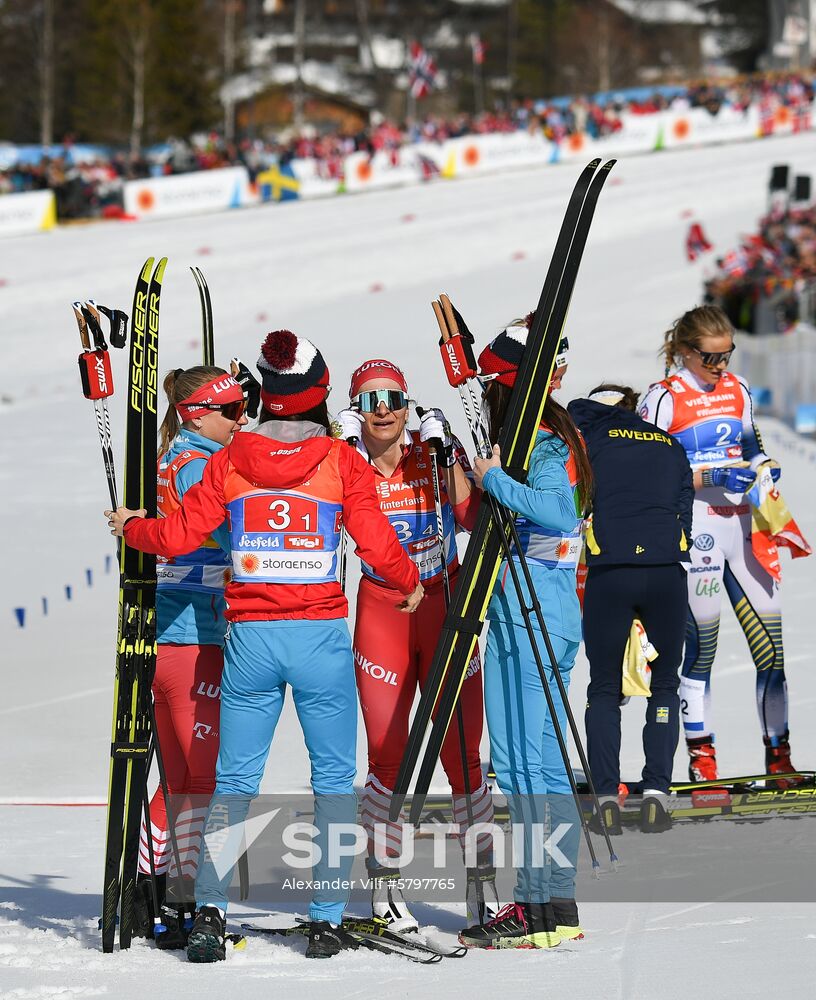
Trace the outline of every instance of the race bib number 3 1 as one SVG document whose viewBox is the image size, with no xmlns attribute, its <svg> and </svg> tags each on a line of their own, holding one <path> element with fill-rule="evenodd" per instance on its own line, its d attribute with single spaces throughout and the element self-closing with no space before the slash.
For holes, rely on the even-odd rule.
<svg viewBox="0 0 816 1000">
<path fill-rule="evenodd" d="M 330 582 L 336 579 L 336 554 L 339 543 L 341 522 L 341 505 L 293 493 L 279 494 L 253 494 L 230 502 L 231 543 L 234 578 L 247 582 L 279 583 Z"/>
</svg>

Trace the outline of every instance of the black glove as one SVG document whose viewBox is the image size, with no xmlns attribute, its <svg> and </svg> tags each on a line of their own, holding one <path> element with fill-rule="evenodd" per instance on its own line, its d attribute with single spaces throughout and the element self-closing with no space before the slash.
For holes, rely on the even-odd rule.
<svg viewBox="0 0 816 1000">
<path fill-rule="evenodd" d="M 254 420 L 257 416 L 260 403 L 261 389 L 261 383 L 256 379 L 248 368 L 237 358 L 232 358 L 230 367 L 232 375 L 241 387 L 247 404 L 246 411 L 247 415 Z"/>
</svg>

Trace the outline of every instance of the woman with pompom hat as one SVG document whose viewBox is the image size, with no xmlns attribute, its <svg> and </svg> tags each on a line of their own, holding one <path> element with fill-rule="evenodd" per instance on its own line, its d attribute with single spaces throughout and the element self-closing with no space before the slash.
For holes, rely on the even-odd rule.
<svg viewBox="0 0 816 1000">
<path fill-rule="evenodd" d="M 490 623 L 484 666 L 485 704 L 493 764 L 499 789 L 508 797 L 512 823 L 524 830 L 525 858 L 518 866 L 514 899 L 490 922 L 467 929 L 459 937 L 466 946 L 486 948 L 548 948 L 581 935 L 574 895 L 575 871 L 580 825 L 518 597 L 507 564 L 503 561 L 486 615 Z M 562 733 L 566 731 L 566 717 L 553 671 L 558 670 L 567 686 L 581 637 L 581 615 L 576 589 L 577 564 L 581 545 L 582 512 L 591 489 L 591 471 L 579 434 L 567 412 L 548 394 L 530 460 L 526 483 L 517 482 L 502 469 L 498 441 L 525 347 L 533 314 L 510 324 L 483 350 L 478 360 L 482 376 L 490 382 L 485 394 L 493 456 L 474 460 L 475 484 L 518 515 L 516 525 L 536 593 L 529 594 L 515 555 L 526 608 L 538 597 L 557 661 L 550 663 L 542 640 L 538 642 Z M 558 853 L 535 865 L 530 852 L 537 823 L 545 822 L 548 811 L 552 831 L 564 823 L 568 833 L 558 840 L 558 849 L 573 865 L 558 864 Z M 559 389 L 568 363 L 566 338 L 561 342 L 549 390 Z"/>
<path fill-rule="evenodd" d="M 192 550 L 228 516 L 233 577 L 225 592 L 230 628 L 225 648 L 216 790 L 211 803 L 205 833 L 207 848 L 196 883 L 197 916 L 188 942 L 188 960 L 206 962 L 224 959 L 226 895 L 240 847 L 243 821 L 258 790 L 287 685 L 291 687 L 311 762 L 318 846 L 325 848 L 329 824 L 355 822 L 356 692 L 350 636 L 345 621 L 349 605 L 336 578 L 341 528 L 348 530 L 360 554 L 403 597 L 402 610 L 412 613 L 424 595 L 416 567 L 407 557 L 378 505 L 372 472 L 366 461 L 345 443 L 332 439 L 326 403 L 330 373 L 317 347 L 285 329 L 267 336 L 258 361 L 263 411 L 255 432 L 244 432 L 209 461 L 201 483 L 186 493 L 178 512 L 159 521 L 144 518 L 144 512 L 121 508 L 108 514 L 113 531 L 134 548 L 173 556 Z M 349 884 L 350 856 L 331 865 L 324 848 L 312 873 L 317 887 L 311 903 L 308 957 L 326 957 L 357 945 L 340 926 L 349 891 L 328 886 Z"/>
</svg>

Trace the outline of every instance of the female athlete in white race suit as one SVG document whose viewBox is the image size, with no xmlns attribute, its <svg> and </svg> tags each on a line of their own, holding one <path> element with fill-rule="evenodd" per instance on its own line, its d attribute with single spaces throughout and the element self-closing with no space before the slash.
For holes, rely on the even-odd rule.
<svg viewBox="0 0 816 1000">
<path fill-rule="evenodd" d="M 718 778 L 710 700 L 710 676 L 716 652 L 722 592 L 724 588 L 748 642 L 756 670 L 756 696 L 769 773 L 793 772 L 788 739 L 787 700 L 778 585 L 752 553 L 751 508 L 745 493 L 753 485 L 759 465 L 771 461 L 765 453 L 754 420 L 749 388 L 746 382 L 726 369 L 734 346 L 732 326 L 720 308 L 705 305 L 686 312 L 665 335 L 666 378 L 650 387 L 639 410 L 641 416 L 677 437 L 684 446 L 694 474 L 693 545 L 688 577 L 689 611 L 680 693 L 692 781 Z M 772 474 L 777 480 L 780 468 L 772 462 Z"/>
</svg>

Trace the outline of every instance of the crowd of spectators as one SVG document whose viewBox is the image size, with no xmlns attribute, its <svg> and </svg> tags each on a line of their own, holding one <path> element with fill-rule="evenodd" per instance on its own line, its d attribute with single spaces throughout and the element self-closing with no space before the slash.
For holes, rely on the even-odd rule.
<svg viewBox="0 0 816 1000">
<path fill-rule="evenodd" d="M 802 302 L 814 303 L 816 286 L 816 205 L 793 205 L 778 197 L 768 214 L 760 220 L 758 232 L 744 238 L 739 246 L 717 261 L 718 272 L 706 282 L 706 301 L 721 306 L 737 328 L 751 332 L 784 332 L 801 319 L 814 323 L 815 315 L 801 315 Z"/>
<path fill-rule="evenodd" d="M 356 132 L 309 127 L 297 134 L 290 128 L 271 138 L 246 140 L 237 144 L 227 143 L 215 132 L 189 141 L 173 139 L 135 158 L 121 151 L 78 156 L 68 142 L 61 155 L 34 157 L 0 168 L 0 194 L 51 188 L 56 192 L 59 219 L 121 214 L 123 182 L 128 179 L 187 172 L 241 164 L 247 168 L 252 179 L 273 162 L 284 164 L 297 157 L 317 160 L 320 172 L 327 177 L 341 177 L 345 157 L 356 151 L 390 153 L 396 161 L 400 148 L 412 143 L 436 143 L 465 135 L 529 130 L 558 142 L 579 131 L 597 139 L 621 130 L 624 114 L 650 114 L 665 110 L 704 107 L 714 115 L 725 103 L 740 110 L 755 102 L 797 108 L 814 100 L 814 80 L 804 74 L 788 74 L 770 78 L 748 78 L 723 84 L 704 82 L 683 87 L 586 97 L 514 102 L 510 108 L 486 111 L 476 115 L 462 113 L 447 117 L 432 114 L 399 124 L 373 112 L 370 124 Z"/>
</svg>

